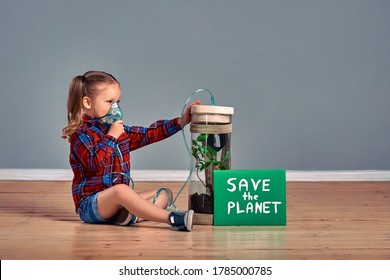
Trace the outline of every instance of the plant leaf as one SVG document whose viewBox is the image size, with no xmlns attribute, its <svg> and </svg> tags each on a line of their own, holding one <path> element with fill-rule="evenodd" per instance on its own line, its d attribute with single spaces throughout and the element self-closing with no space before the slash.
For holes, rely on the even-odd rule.
<svg viewBox="0 0 390 280">
<path fill-rule="evenodd" d="M 228 159 L 229 159 L 230 155 L 230 151 L 227 151 L 225 157 L 221 160 L 224 161 Z"/>
<path fill-rule="evenodd" d="M 207 149 L 215 158 L 217 155 L 217 151 L 215 149 L 208 145 L 207 148 Z"/>
<path fill-rule="evenodd" d="M 200 134 L 196 139 L 197 142 L 202 142 L 207 140 L 207 134 Z"/>
</svg>

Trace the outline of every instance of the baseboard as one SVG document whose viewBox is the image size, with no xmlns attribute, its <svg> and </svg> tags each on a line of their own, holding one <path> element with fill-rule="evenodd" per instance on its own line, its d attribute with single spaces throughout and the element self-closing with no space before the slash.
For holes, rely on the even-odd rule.
<svg viewBox="0 0 390 280">
<path fill-rule="evenodd" d="M 390 181 L 390 170 L 351 170 L 329 171 L 304 171 L 286 170 L 286 180 L 290 182 L 299 181 L 382 181 Z M 0 180 L 31 180 L 54 181 L 70 181 L 73 175 L 71 169 L 0 169 Z M 189 170 L 132 170 L 132 176 L 133 180 L 138 181 L 185 181 L 189 174 Z"/>
<path fill-rule="evenodd" d="M 286 170 L 286 180 L 289 181 L 344 181 L 390 181 L 390 170 L 348 170 L 326 171 L 300 171 Z"/>
<path fill-rule="evenodd" d="M 0 180 L 32 180 L 55 181 L 69 181 L 73 179 L 73 174 L 71 169 L 0 169 Z M 184 181 L 188 178 L 189 171 L 181 170 L 131 170 L 131 176 L 134 181 Z"/>
</svg>

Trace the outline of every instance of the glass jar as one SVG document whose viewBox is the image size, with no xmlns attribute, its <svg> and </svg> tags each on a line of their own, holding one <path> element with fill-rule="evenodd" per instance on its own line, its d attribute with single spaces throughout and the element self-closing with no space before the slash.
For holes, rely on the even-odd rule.
<svg viewBox="0 0 390 280">
<path fill-rule="evenodd" d="M 214 170 L 231 170 L 231 149 L 232 116 L 234 113 L 234 108 L 230 107 L 201 105 L 191 106 L 191 123 L 190 128 L 192 143 L 191 142 L 192 162 L 192 170 L 189 189 L 189 209 L 194 210 L 194 224 L 202 224 L 213 225 L 214 201 Z"/>
</svg>

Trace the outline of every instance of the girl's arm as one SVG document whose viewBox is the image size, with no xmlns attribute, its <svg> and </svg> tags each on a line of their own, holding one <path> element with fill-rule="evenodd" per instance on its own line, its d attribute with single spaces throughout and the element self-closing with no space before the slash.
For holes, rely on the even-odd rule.
<svg viewBox="0 0 390 280">
<path fill-rule="evenodd" d="M 159 120 L 155 122 L 148 127 L 134 126 L 125 126 L 125 132 L 129 135 L 130 141 L 130 149 L 135 150 L 141 147 L 160 141 L 169 137 L 181 130 L 181 122 L 180 118 L 176 118 L 171 120 Z"/>
<path fill-rule="evenodd" d="M 199 101 L 195 101 L 188 106 L 181 117 L 170 120 L 161 120 L 157 121 L 149 126 L 148 128 L 144 127 L 138 127 L 134 126 L 130 127 L 124 125 L 126 133 L 130 136 L 130 146 L 131 150 L 134 150 L 149 144 L 157 142 L 169 137 L 181 130 L 184 126 L 190 123 L 191 119 L 191 107 L 202 103 Z"/>
</svg>

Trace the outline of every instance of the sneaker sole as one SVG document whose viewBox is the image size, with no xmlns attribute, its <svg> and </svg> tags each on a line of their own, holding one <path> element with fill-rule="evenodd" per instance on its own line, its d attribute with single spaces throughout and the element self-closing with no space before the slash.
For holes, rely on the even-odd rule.
<svg viewBox="0 0 390 280">
<path fill-rule="evenodd" d="M 125 208 L 121 208 L 115 216 L 112 222 L 116 224 L 121 226 L 125 226 L 129 224 L 131 221 L 133 217 L 133 215 L 129 213 L 127 209 Z"/>
<path fill-rule="evenodd" d="M 189 210 L 186 214 L 185 220 L 185 224 L 187 231 L 192 231 L 193 225 L 193 216 L 194 212 L 193 210 Z"/>
</svg>

